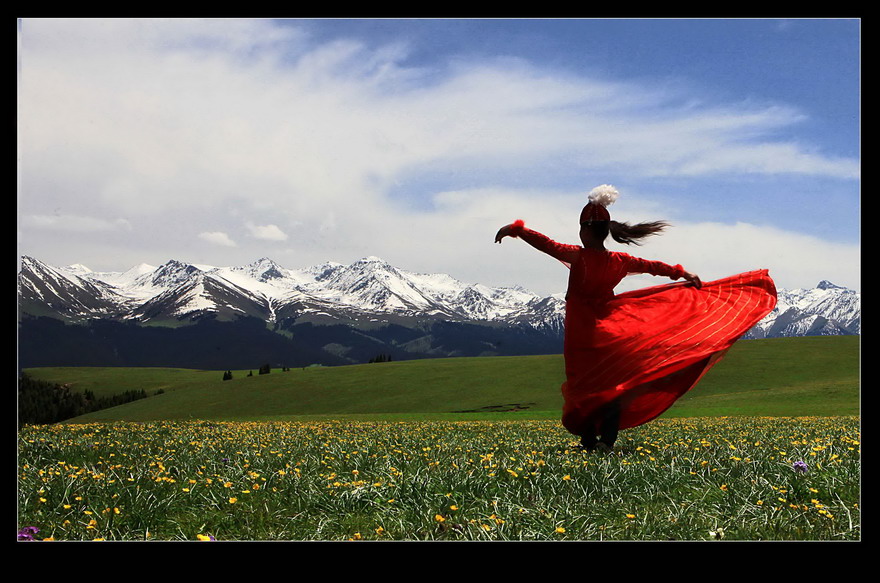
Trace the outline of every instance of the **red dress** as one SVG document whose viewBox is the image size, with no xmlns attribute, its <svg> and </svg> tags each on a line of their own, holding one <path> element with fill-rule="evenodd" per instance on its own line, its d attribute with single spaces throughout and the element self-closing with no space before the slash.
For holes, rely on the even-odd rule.
<svg viewBox="0 0 880 583">
<path fill-rule="evenodd" d="M 776 289 L 766 270 L 753 271 L 703 283 L 700 289 L 683 282 L 655 286 L 614 295 L 613 288 L 629 273 L 645 273 L 677 279 L 685 273 L 682 267 L 638 258 L 625 253 L 591 249 L 558 243 L 535 231 L 522 227 L 515 235 L 571 267 L 566 300 L 564 355 L 567 381 L 561 386 L 564 399 L 562 423 L 574 435 L 598 435 L 603 407 L 617 398 L 620 405 L 619 429 L 639 426 L 659 416 L 695 384 L 726 352 L 734 342 L 771 311 L 776 304 Z"/>
</svg>

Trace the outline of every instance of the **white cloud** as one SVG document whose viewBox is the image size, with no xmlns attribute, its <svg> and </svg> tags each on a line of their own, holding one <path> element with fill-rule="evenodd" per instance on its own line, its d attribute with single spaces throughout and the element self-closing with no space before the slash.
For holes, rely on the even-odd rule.
<svg viewBox="0 0 880 583">
<path fill-rule="evenodd" d="M 145 231 L 161 228 L 170 235 L 200 232 L 199 238 L 217 247 L 199 248 L 194 261 L 227 265 L 263 255 L 246 236 L 239 246 L 231 237 L 245 217 L 266 217 L 264 225 L 244 223 L 251 240 L 287 242 L 291 267 L 377 255 L 408 268 L 448 272 L 471 281 L 517 284 L 548 291 L 564 290 L 565 271 L 521 245 L 492 245 L 493 232 L 502 224 L 521 217 L 554 236 L 577 240 L 570 216 L 579 210 L 582 197 L 556 182 L 559 170 L 601 177 L 583 190 L 605 181 L 607 173 L 632 177 L 704 176 L 719 173 L 759 173 L 858 179 L 858 161 L 821 155 L 816 149 L 779 136 L 807 120 L 804 113 L 787 106 L 694 105 L 687 89 L 671 90 L 549 72 L 523 60 L 472 59 L 434 68 L 407 66 L 407 45 L 395 44 L 374 48 L 347 39 L 314 47 L 292 22 L 282 27 L 267 20 L 24 20 L 19 111 L 22 228 L 25 239 L 33 227 L 62 227 L 43 210 L 73 201 L 98 219 L 68 222 L 67 229 L 125 228 L 114 217 L 135 215 Z M 673 234 L 643 247 L 675 262 L 694 262 L 705 271 L 759 267 L 763 257 L 775 257 L 776 271 L 798 276 L 846 265 L 853 251 L 770 228 L 683 223 Z M 468 185 L 457 192 L 447 191 L 447 183 Z M 64 262 L 89 262 L 89 257 L 72 257 Z"/>
<path fill-rule="evenodd" d="M 357 196 L 366 204 L 380 200 L 389 184 L 424 168 L 450 172 L 530 166 L 540 175 L 542 165 L 561 156 L 584 168 L 607 169 L 624 166 L 631 175 L 691 175 L 733 171 L 822 174 L 849 177 L 858 174 L 856 162 L 823 157 L 792 142 L 773 142 L 761 136 L 798 122 L 803 116 L 782 107 L 696 109 L 674 105 L 686 97 L 628 84 L 545 74 L 523 61 L 485 61 L 460 65 L 431 85 L 415 84 L 400 63 L 405 55 L 400 48 L 375 50 L 346 40 L 304 50 L 292 26 L 279 28 L 264 20 L 151 21 L 153 20 L 24 22 L 21 99 L 23 161 L 41 159 L 40 151 L 75 147 L 80 164 L 101 175 L 74 176 L 80 181 L 99 181 L 107 207 L 156 212 L 185 205 L 222 204 L 243 196 L 291 205 L 298 210 L 337 205 Z M 263 58 L 244 58 L 247 48 L 263 50 Z M 285 39 L 297 48 L 287 55 Z M 74 180 L 70 187 L 89 192 Z"/>
<path fill-rule="evenodd" d="M 131 231 L 131 225 L 128 220 L 122 218 L 112 219 L 106 219 L 95 217 L 65 214 L 49 215 L 34 214 L 21 216 L 21 227 L 79 233 L 88 233 L 122 231 Z"/>
<path fill-rule="evenodd" d="M 256 225 L 248 222 L 247 227 L 253 237 L 258 239 L 270 241 L 285 241 L 288 239 L 288 235 L 284 232 L 275 224 L 261 225 Z"/>
<path fill-rule="evenodd" d="M 678 224 L 663 235 L 651 238 L 643 247 L 633 250 L 633 254 L 650 253 L 653 258 L 681 264 L 707 281 L 746 271 L 766 268 L 780 288 L 811 288 L 824 279 L 855 289 L 860 289 L 860 245 L 833 243 L 808 235 L 787 231 L 770 226 L 740 222 L 733 224 L 703 222 Z"/>
<path fill-rule="evenodd" d="M 224 232 L 212 231 L 214 232 L 205 232 L 199 233 L 198 237 L 202 240 L 215 245 L 226 247 L 237 247 L 236 243 Z"/>
<path fill-rule="evenodd" d="M 464 280 L 495 285 L 518 285 L 542 294 L 564 293 L 567 284 L 568 270 L 555 260 L 519 240 L 506 239 L 499 245 L 492 243 L 498 228 L 520 217 L 529 226 L 562 243 L 579 244 L 576 219 L 584 202 L 585 193 L 533 190 L 520 192 L 483 190 L 451 192 L 438 196 L 438 213 L 409 216 L 405 225 L 380 225 L 364 229 L 376 254 L 404 267 L 430 265 Z M 642 246 L 620 245 L 609 238 L 605 243 L 609 249 L 672 264 L 681 264 L 707 281 L 751 270 L 768 269 L 779 288 L 812 288 L 822 279 L 860 290 L 860 245 L 827 242 L 817 237 L 784 230 L 766 224 L 695 222 L 675 218 L 671 228 L 659 235 L 646 239 Z M 654 204 L 627 193 L 627 200 L 618 200 L 615 217 L 629 222 L 665 218 Z M 666 279 L 649 276 L 635 276 L 624 279 L 616 291 L 666 283 Z"/>
</svg>

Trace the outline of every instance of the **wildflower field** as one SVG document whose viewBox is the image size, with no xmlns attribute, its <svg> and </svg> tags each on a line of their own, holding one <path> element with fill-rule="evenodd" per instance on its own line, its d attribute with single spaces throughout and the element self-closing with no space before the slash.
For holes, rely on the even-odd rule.
<svg viewBox="0 0 880 583">
<path fill-rule="evenodd" d="M 94 423 L 24 426 L 18 433 L 18 494 L 19 538 L 31 540 L 181 541 L 292 540 L 356 541 L 361 540 L 515 540 L 538 541 L 593 540 L 860 540 L 860 434 L 858 417 L 710 417 L 662 419 L 622 433 L 614 454 L 587 453 L 555 420 L 256 422 L 180 421 Z"/>
</svg>

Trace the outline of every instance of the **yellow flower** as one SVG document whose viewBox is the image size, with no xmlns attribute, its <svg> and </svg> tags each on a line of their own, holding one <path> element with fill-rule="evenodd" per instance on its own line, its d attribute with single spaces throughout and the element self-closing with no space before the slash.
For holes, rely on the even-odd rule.
<svg viewBox="0 0 880 583">
<path fill-rule="evenodd" d="M 211 536 L 200 534 L 197 535 L 197 540 L 202 541 L 211 541 L 213 540 Z"/>
<path fill-rule="evenodd" d="M 233 497 L 230 497 L 229 499 L 229 503 L 231 504 L 235 504 L 237 502 L 237 498 Z"/>
<path fill-rule="evenodd" d="M 456 505 L 451 505 L 449 508 L 454 511 L 457 510 L 458 510 L 458 506 Z"/>
<path fill-rule="evenodd" d="M 626 514 L 626 517 L 630 519 L 634 519 L 635 517 L 635 515 L 633 514 Z"/>
<path fill-rule="evenodd" d="M 565 533 L 566 531 L 567 530 L 563 527 L 557 527 L 555 530 L 556 533 Z"/>
<path fill-rule="evenodd" d="M 434 518 L 438 523 L 441 523 L 445 521 L 445 519 L 442 515 L 438 514 L 436 514 Z"/>
<path fill-rule="evenodd" d="M 565 475 L 562 479 L 565 481 L 567 481 L 571 480 L 571 476 L 569 475 Z"/>
</svg>

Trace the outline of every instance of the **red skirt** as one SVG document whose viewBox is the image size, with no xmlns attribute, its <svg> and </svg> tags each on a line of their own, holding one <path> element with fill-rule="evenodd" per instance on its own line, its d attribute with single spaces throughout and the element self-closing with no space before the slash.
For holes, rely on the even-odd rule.
<svg viewBox="0 0 880 583">
<path fill-rule="evenodd" d="M 769 313 L 776 306 L 776 289 L 766 270 L 758 270 L 704 283 L 700 290 L 686 283 L 667 284 L 622 293 L 599 305 L 569 297 L 566 309 L 565 361 L 567 381 L 561 386 L 564 400 L 562 423 L 574 435 L 598 434 L 603 409 L 615 400 L 620 406 L 619 428 L 624 429 L 647 423 L 666 411 L 676 400 L 693 387 L 739 338 Z"/>
</svg>

